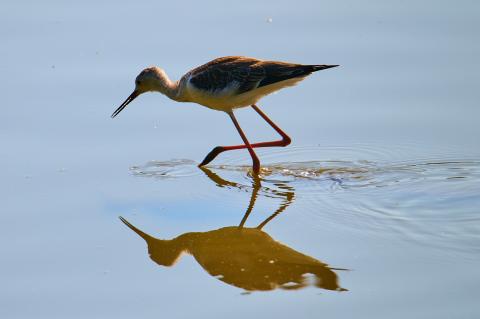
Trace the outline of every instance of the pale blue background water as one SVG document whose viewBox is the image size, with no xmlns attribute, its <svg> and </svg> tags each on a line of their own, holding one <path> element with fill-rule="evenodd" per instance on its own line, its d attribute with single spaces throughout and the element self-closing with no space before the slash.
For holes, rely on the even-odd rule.
<svg viewBox="0 0 480 319">
<path fill-rule="evenodd" d="M 475 1 L 284 1 L 242 2 L 206 1 L 119 3 L 115 2 L 5 1 L 0 5 L 0 82 L 2 86 L 0 128 L 1 201 L 0 206 L 0 318 L 190 317 L 263 315 L 343 318 L 353 316 L 365 318 L 404 317 L 469 318 L 478 316 L 479 219 L 478 214 L 479 107 L 480 5 Z M 297 87 L 268 97 L 259 105 L 294 138 L 290 150 L 258 152 L 268 162 L 293 160 L 297 147 L 321 147 L 318 152 L 298 153 L 296 160 L 367 160 L 397 163 L 427 159 L 471 161 L 473 167 L 465 180 L 449 185 L 429 177 L 427 183 L 376 192 L 305 195 L 311 184 L 297 185 L 299 200 L 266 229 L 274 238 L 332 265 L 354 270 L 339 274 L 342 285 L 350 290 L 347 294 L 315 291 L 260 293 L 242 297 L 241 292 L 210 277 L 188 256 L 172 269 L 160 268 L 148 259 L 143 243 L 122 225 L 116 217 L 122 214 L 144 230 L 169 238 L 188 231 L 209 230 L 238 223 L 250 196 L 244 192 L 220 189 L 201 175 L 165 180 L 132 177 L 129 167 L 150 161 L 184 157 L 198 162 L 215 145 L 236 143 L 240 140 L 226 115 L 191 104 L 177 104 L 155 93 L 140 97 L 113 121 L 110 113 L 132 92 L 134 76 L 145 66 L 160 65 L 175 80 L 190 68 L 222 55 L 246 55 L 266 59 L 317 64 L 341 64 L 339 68 L 316 73 Z M 411 224 L 396 232 L 370 225 L 398 225 L 388 220 L 379 222 L 371 207 L 384 207 L 394 201 L 404 203 Z M 238 111 L 238 118 L 251 140 L 271 139 L 273 134 L 252 111 Z M 257 210 L 267 215 L 278 202 L 260 197 Z M 249 163 L 247 155 L 239 152 L 218 158 L 217 164 L 238 157 L 240 163 Z M 369 207 L 350 219 L 337 212 L 362 207 Z M 444 219 L 415 219 L 439 208 Z M 349 153 L 334 151 L 337 147 L 351 149 Z M 438 238 L 436 229 L 450 233 Z M 459 211 L 463 219 L 453 217 Z"/>
</svg>

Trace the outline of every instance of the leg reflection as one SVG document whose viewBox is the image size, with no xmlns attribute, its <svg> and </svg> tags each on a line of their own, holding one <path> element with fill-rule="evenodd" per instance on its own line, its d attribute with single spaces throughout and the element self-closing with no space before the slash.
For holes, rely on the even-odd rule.
<svg viewBox="0 0 480 319">
<path fill-rule="evenodd" d="M 295 198 L 295 192 L 294 188 L 287 184 L 284 183 L 275 185 L 280 189 L 275 189 L 267 187 L 263 187 L 264 192 L 283 198 L 283 202 L 275 212 L 271 214 L 268 218 L 258 225 L 257 228 L 261 230 L 265 225 L 276 217 L 294 202 Z M 240 228 L 243 228 L 245 223 L 250 215 L 257 199 L 260 189 L 262 189 L 262 180 L 257 174 L 252 177 L 252 190 L 249 204 L 245 213 L 239 225 Z M 245 188 L 245 186 L 237 183 L 225 180 L 215 173 L 206 167 L 200 167 L 207 177 L 213 181 L 217 186 L 222 187 L 228 186 L 240 189 Z"/>
</svg>

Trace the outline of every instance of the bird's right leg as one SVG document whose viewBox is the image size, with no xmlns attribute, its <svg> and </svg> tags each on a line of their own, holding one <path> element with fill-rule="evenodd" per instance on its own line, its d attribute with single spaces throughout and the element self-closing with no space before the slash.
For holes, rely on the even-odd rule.
<svg viewBox="0 0 480 319">
<path fill-rule="evenodd" d="M 281 129 L 262 111 L 256 105 L 252 105 L 252 108 L 283 138 L 275 141 L 255 143 L 251 144 L 251 148 L 264 147 L 275 147 L 279 146 L 283 147 L 289 145 L 291 142 L 291 138 Z M 225 151 L 241 149 L 247 148 L 247 145 L 236 145 L 232 146 L 218 146 L 213 149 L 204 159 L 198 166 L 203 166 L 208 164 L 214 159 L 221 153 Z"/>
</svg>

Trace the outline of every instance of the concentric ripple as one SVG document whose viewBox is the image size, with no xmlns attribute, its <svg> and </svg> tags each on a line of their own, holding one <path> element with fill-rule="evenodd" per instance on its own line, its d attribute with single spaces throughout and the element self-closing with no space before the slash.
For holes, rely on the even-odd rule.
<svg viewBox="0 0 480 319">
<path fill-rule="evenodd" d="M 289 197 L 293 208 L 304 221 L 318 226 L 346 227 L 353 231 L 370 232 L 375 236 L 390 233 L 402 234 L 403 237 L 439 247 L 478 253 L 480 249 L 480 158 L 458 158 L 444 151 L 439 153 L 428 152 L 429 157 L 422 157 L 422 152 L 409 145 L 395 148 L 393 153 L 367 145 L 356 145 L 350 148 L 336 147 L 311 147 L 282 149 L 267 153 L 261 153 L 262 163 L 260 196 L 279 198 Z M 227 187 L 252 191 L 254 179 L 251 174 L 248 155 L 239 152 L 235 154 L 229 153 L 221 156 L 223 164 L 209 166 L 210 170 L 229 182 Z M 142 166 L 131 167 L 135 176 L 155 177 L 160 179 L 186 177 L 193 178 L 188 182 L 193 183 L 203 173 L 192 160 L 173 160 L 164 162 L 152 161 Z M 227 200 L 224 193 L 214 194 L 210 192 L 203 197 L 217 196 L 216 200 Z"/>
</svg>

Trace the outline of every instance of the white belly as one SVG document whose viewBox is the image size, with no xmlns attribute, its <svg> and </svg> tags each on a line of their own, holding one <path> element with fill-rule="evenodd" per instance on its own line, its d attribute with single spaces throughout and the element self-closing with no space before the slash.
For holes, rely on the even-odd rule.
<svg viewBox="0 0 480 319">
<path fill-rule="evenodd" d="M 249 106 L 256 103 L 263 97 L 285 87 L 293 86 L 305 78 L 303 77 L 298 77 L 258 88 L 241 94 L 235 94 L 236 88 L 235 86 L 227 87 L 226 89 L 214 92 L 201 90 L 197 88 L 188 82 L 187 83 L 186 92 L 188 96 L 188 101 L 200 104 L 212 109 L 222 111 L 229 112 L 234 109 Z"/>
</svg>

